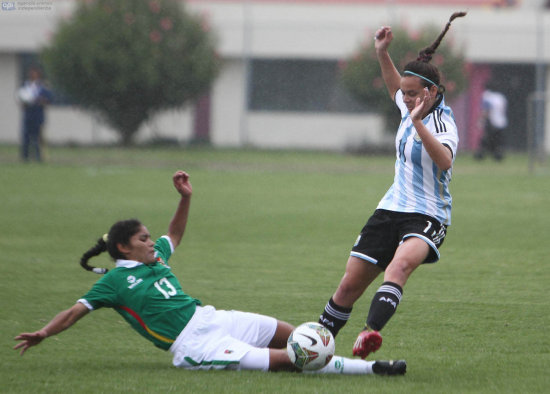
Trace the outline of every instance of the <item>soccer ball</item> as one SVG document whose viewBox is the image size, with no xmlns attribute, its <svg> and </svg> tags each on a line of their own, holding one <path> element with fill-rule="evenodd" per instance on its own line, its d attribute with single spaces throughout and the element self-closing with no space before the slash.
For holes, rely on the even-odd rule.
<svg viewBox="0 0 550 394">
<path fill-rule="evenodd" d="M 335 341 L 330 331 L 325 327 L 318 323 L 312 322 L 306 322 L 295 328 L 289 337 L 287 343 L 287 351 L 290 359 L 297 368 L 308 371 L 317 370 L 322 368 L 328 364 L 334 355 L 335 347 Z"/>
</svg>

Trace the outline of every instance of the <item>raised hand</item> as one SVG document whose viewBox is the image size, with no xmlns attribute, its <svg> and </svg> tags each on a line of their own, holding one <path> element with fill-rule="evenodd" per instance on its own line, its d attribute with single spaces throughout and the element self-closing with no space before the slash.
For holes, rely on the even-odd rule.
<svg viewBox="0 0 550 394">
<path fill-rule="evenodd" d="M 173 176 L 173 182 L 176 189 L 182 196 L 190 196 L 192 193 L 192 186 L 189 180 L 189 176 L 186 172 L 182 171 L 176 171 Z"/>
<path fill-rule="evenodd" d="M 391 30 L 391 27 L 387 26 L 383 26 L 376 31 L 375 36 L 375 49 L 378 50 L 386 50 L 389 46 L 391 42 L 393 39 L 393 34 Z"/>
<path fill-rule="evenodd" d="M 414 121 L 418 120 L 422 120 L 426 110 L 427 110 L 427 106 L 430 100 L 430 94 L 428 88 L 424 88 L 422 93 L 419 98 L 418 96 L 415 101 L 415 105 L 414 109 L 410 113 L 411 119 Z"/>
</svg>

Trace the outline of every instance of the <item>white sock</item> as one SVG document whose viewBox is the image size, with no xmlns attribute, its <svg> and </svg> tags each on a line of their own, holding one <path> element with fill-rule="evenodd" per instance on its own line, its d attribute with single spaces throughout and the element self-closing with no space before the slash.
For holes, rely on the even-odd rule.
<svg viewBox="0 0 550 394">
<path fill-rule="evenodd" d="M 327 365 L 321 369 L 316 371 L 309 371 L 315 373 L 322 373 L 345 374 L 373 374 L 372 367 L 375 361 L 367 361 L 359 359 L 355 359 L 347 358 L 335 355 Z"/>
</svg>

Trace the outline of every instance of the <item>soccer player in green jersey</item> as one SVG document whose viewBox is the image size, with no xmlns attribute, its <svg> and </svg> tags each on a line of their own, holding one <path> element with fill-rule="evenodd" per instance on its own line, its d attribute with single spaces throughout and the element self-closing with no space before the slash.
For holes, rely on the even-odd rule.
<svg viewBox="0 0 550 394">
<path fill-rule="evenodd" d="M 181 240 L 187 224 L 192 188 L 188 174 L 178 170 L 173 176 L 173 183 L 181 198 L 168 227 L 167 234 L 154 241 L 146 227 L 136 219 L 124 220 L 115 223 L 107 234 L 98 240 L 97 244 L 82 255 L 81 264 L 86 269 L 105 274 L 76 304 L 58 314 L 40 330 L 30 333 L 21 333 L 14 339 L 20 341 L 13 349 L 21 349 L 21 354 L 50 336 L 55 335 L 68 328 L 91 311 L 104 307 L 113 308 L 139 333 L 158 347 L 173 352 L 173 365 L 189 369 L 220 369 L 278 371 L 283 370 L 292 371 L 297 370 L 289 359 L 286 349 L 287 340 L 293 329 L 292 325 L 268 316 L 248 312 L 217 310 L 211 306 L 202 306 L 200 301 L 186 294 L 168 264 L 169 259 Z M 328 365 L 317 372 L 324 373 L 365 374 L 380 374 L 393 375 L 404 374 L 406 370 L 406 361 L 368 361 L 335 356 Z M 109 270 L 91 267 L 88 263 L 89 259 L 105 251 L 115 260 L 116 268 Z"/>
</svg>

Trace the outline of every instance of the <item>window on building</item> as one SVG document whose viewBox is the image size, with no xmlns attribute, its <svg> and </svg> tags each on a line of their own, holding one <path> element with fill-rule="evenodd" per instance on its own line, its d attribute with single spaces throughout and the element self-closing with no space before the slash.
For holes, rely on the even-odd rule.
<svg viewBox="0 0 550 394">
<path fill-rule="evenodd" d="M 251 63 L 249 110 L 284 111 L 339 112 L 352 113 L 367 112 L 368 108 L 354 100 L 340 83 L 338 76 L 338 66 L 337 61 L 282 59 L 254 59 Z"/>
</svg>

